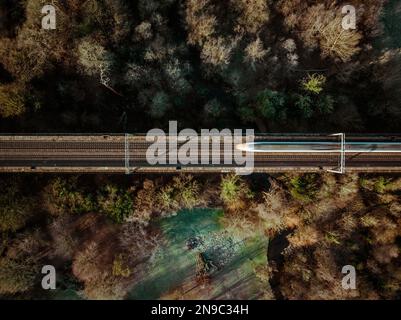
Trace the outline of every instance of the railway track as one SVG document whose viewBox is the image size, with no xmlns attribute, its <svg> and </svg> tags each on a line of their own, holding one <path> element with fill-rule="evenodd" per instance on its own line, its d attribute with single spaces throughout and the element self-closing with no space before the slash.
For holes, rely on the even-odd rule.
<svg viewBox="0 0 401 320">
<path fill-rule="evenodd" d="M 129 136 L 126 145 L 124 136 L 107 137 L 103 139 L 96 136 L 86 136 L 70 138 L 69 136 L 0 136 L 0 172 L 130 172 L 134 171 L 145 172 L 169 172 L 173 171 L 212 172 L 223 172 L 232 170 L 238 166 L 231 164 L 212 164 L 202 165 L 199 156 L 198 163 L 185 166 L 173 164 L 159 165 L 149 165 L 146 158 L 146 152 L 152 143 L 146 141 L 145 136 Z M 253 153 L 255 172 L 296 170 L 303 171 L 314 171 L 327 170 L 338 165 L 340 158 L 340 152 L 335 147 L 336 138 L 324 136 L 268 136 L 264 135 L 255 137 L 255 141 L 268 147 L 261 153 Z M 356 141 L 377 146 L 388 143 L 386 149 L 374 146 L 375 152 L 354 152 L 347 150 L 345 157 L 346 167 L 352 171 L 378 171 L 401 172 L 401 137 L 396 136 L 388 137 L 359 137 L 346 138 L 350 145 Z M 223 144 L 220 144 L 220 150 L 206 149 L 201 143 L 189 141 L 190 146 L 197 146 L 200 151 L 208 151 L 210 160 L 214 155 L 222 163 L 226 156 L 232 156 L 232 152 L 224 149 Z M 301 150 L 296 153 L 288 151 L 286 144 L 300 148 L 311 142 L 318 144 L 334 145 L 333 150 L 328 150 L 321 153 L 313 150 Z M 282 150 L 277 148 L 272 151 L 268 141 L 275 141 L 271 145 L 278 144 Z M 234 151 L 237 146 L 233 144 L 230 148 Z M 178 148 L 182 145 L 186 142 L 178 142 Z"/>
</svg>

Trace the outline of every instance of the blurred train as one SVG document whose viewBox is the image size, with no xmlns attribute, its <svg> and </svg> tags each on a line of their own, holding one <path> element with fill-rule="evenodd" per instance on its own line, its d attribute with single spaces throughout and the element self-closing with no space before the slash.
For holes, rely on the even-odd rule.
<svg viewBox="0 0 401 320">
<path fill-rule="evenodd" d="M 265 141 L 263 142 L 257 142 L 241 144 L 237 145 L 236 148 L 242 151 L 258 153 L 333 153 L 341 151 L 341 144 L 338 142 L 327 142 L 323 141 L 309 142 L 294 142 L 278 141 L 271 142 Z M 401 153 L 401 142 L 346 142 L 344 146 L 345 147 L 344 151 L 347 153 Z"/>
</svg>

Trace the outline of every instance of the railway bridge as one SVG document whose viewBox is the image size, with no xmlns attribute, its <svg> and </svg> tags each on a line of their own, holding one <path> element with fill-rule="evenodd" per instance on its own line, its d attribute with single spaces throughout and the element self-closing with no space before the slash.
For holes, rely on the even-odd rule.
<svg viewBox="0 0 401 320">
<path fill-rule="evenodd" d="M 196 144 L 200 152 L 207 152 L 208 156 L 222 158 L 219 164 L 204 164 L 200 161 L 196 164 L 183 165 L 179 164 L 148 164 L 146 153 L 151 144 L 144 134 L 117 134 L 69 135 L 65 134 L 53 135 L 31 135 L 9 134 L 0 136 L 0 172 L 39 172 L 72 173 L 169 173 L 177 172 L 210 173 L 232 172 L 239 168 L 234 164 L 224 164 L 223 158 L 227 156 L 227 150 L 223 147 L 217 150 L 206 147 L 197 139 L 188 143 Z M 401 135 L 354 135 L 300 134 L 256 134 L 253 143 L 233 143 L 232 150 L 238 150 L 244 153 L 251 153 L 253 157 L 253 172 L 286 172 L 290 171 L 309 172 L 330 171 L 342 173 L 347 172 L 401 172 Z M 167 141 L 177 138 L 167 136 Z M 178 147 L 185 142 L 177 141 Z"/>
</svg>

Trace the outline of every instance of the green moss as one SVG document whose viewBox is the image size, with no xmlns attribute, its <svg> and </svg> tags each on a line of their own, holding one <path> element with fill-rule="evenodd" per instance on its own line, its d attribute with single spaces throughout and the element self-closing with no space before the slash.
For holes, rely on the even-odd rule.
<svg viewBox="0 0 401 320">
<path fill-rule="evenodd" d="M 224 264 L 220 270 L 208 270 L 213 273 L 211 289 L 207 294 L 199 297 L 205 299 L 218 296 L 224 296 L 227 292 L 227 288 L 231 288 L 230 293 L 236 295 L 236 290 L 240 291 L 241 296 L 250 299 L 256 298 L 266 284 L 261 282 L 255 275 L 255 267 L 267 265 L 266 249 L 267 245 L 267 239 L 263 237 L 250 235 L 249 239 L 242 241 L 235 240 L 230 233 L 223 229 L 220 221 L 224 214 L 222 210 L 204 209 L 196 209 L 194 210 L 184 210 L 177 213 L 177 215 L 159 220 L 158 224 L 166 243 L 157 253 L 147 271 L 133 288 L 128 297 L 130 299 L 158 299 L 180 287 L 191 282 L 197 272 L 197 259 L 200 252 L 209 266 L 220 262 L 216 260 L 224 259 Z M 198 246 L 190 251 L 187 246 L 187 240 L 195 237 L 202 239 Z M 240 282 L 244 285 L 237 289 L 235 284 Z"/>
</svg>

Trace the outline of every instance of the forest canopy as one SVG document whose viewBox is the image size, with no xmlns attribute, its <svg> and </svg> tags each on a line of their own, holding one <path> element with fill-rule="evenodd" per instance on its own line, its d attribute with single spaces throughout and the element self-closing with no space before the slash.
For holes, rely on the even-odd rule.
<svg viewBox="0 0 401 320">
<path fill-rule="evenodd" d="M 131 298 L 212 299 L 214 290 L 221 290 L 221 282 L 228 278 L 238 281 L 244 271 L 233 255 L 234 247 L 248 242 L 261 244 L 258 250 L 263 258 L 259 265 L 254 255 L 240 260 L 251 264 L 246 267 L 253 282 L 243 286 L 223 287 L 223 294 L 248 299 L 399 299 L 401 290 L 401 200 L 401 175 L 352 174 L 340 176 L 329 174 L 302 174 L 288 173 L 272 175 L 261 174 L 248 177 L 232 175 L 198 175 L 130 176 L 86 175 L 0 175 L 0 187 L 8 192 L 0 195 L 0 297 L 26 299 L 69 297 L 72 291 L 78 298 L 93 299 L 114 299 Z M 40 290 L 41 266 L 50 264 L 57 268 L 57 290 Z M 355 290 L 346 290 L 341 286 L 342 268 L 345 264 L 354 266 L 357 273 L 357 286 Z M 234 269 L 233 275 L 225 274 Z"/>
<path fill-rule="evenodd" d="M 144 132 L 156 126 L 164 127 L 168 120 L 174 119 L 194 129 L 205 127 L 249 126 L 262 131 L 276 132 L 280 130 L 299 132 L 324 131 L 370 132 L 397 131 L 400 127 L 401 103 L 400 99 L 401 49 L 397 29 L 401 15 L 398 1 L 335 1 L 265 0 L 170 0 L 166 1 L 148 0 L 127 1 L 123 0 L 55 0 L 56 29 L 48 30 L 42 28 L 44 0 L 2 1 L 0 8 L 0 121 L 2 130 L 11 132 L 19 130 L 81 132 Z M 343 29 L 345 5 L 355 7 L 355 28 Z"/>
</svg>

